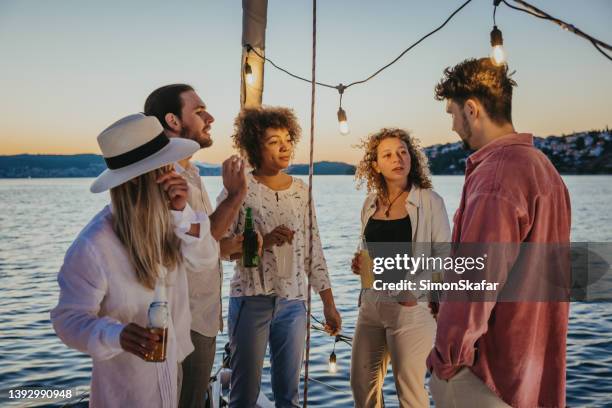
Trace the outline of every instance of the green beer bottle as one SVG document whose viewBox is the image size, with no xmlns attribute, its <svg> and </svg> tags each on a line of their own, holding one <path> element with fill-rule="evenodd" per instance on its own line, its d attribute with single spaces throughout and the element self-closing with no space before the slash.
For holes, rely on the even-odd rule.
<svg viewBox="0 0 612 408">
<path fill-rule="evenodd" d="M 259 265 L 258 244 L 257 235 L 254 229 L 252 214 L 252 209 L 247 207 L 246 211 L 246 215 L 243 245 L 243 251 L 242 262 L 244 267 L 256 267 Z"/>
</svg>

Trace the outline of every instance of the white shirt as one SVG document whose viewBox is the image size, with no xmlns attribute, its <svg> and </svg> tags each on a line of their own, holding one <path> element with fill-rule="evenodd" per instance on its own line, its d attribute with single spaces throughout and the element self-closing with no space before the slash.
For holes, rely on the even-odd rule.
<svg viewBox="0 0 612 408">
<path fill-rule="evenodd" d="M 147 312 L 155 292 L 139 283 L 125 248 L 112 229 L 112 214 L 110 206 L 105 206 L 80 233 L 68 250 L 58 277 L 60 292 L 58 305 L 51 311 L 51 320 L 56 333 L 66 345 L 90 355 L 93 360 L 90 399 L 90 407 L 175 407 L 178 401 L 177 386 L 177 366 L 193 349 L 189 331 L 191 319 L 187 295 L 187 282 L 184 265 L 188 263 L 199 264 L 206 261 L 215 250 L 204 237 L 211 234 L 209 220 L 203 213 L 196 214 L 187 206 L 183 212 L 173 212 L 175 231 L 181 240 L 181 250 L 185 261 L 176 268 L 167 272 L 167 292 L 170 315 L 168 331 L 167 358 L 164 363 L 151 363 L 123 350 L 120 345 L 120 334 L 126 324 L 133 322 L 143 327 L 147 327 Z M 185 234 L 192 223 L 200 223 L 200 238 Z"/>
<path fill-rule="evenodd" d="M 305 299 L 307 294 L 307 278 L 316 294 L 331 287 L 326 261 L 323 252 L 313 204 L 313 222 L 312 229 L 313 259 L 312 270 L 309 270 L 308 245 L 309 234 L 308 227 L 308 187 L 303 181 L 294 177 L 291 185 L 287 190 L 275 191 L 260 183 L 249 173 L 247 177 L 247 195 L 237 218 L 230 229 L 228 236 L 243 234 L 245 226 L 246 207 L 252 208 L 254 228 L 263 236 L 269 233 L 281 223 L 295 231 L 293 242 L 293 269 L 287 274 L 279 274 L 274 248 L 265 249 L 258 268 L 244 268 L 240 261 L 236 262 L 235 272 L 230 285 L 230 297 L 264 295 L 273 295 L 289 299 Z M 222 201 L 227 195 L 227 190 L 222 190 L 217 202 Z"/>
<path fill-rule="evenodd" d="M 212 244 L 218 247 L 214 259 L 210 259 L 206 264 L 189 266 L 186 268 L 189 293 L 189 303 L 192 316 L 191 329 L 207 337 L 215 337 L 223 327 L 221 297 L 221 290 L 223 271 L 221 262 L 218 242 L 211 236 Z M 176 171 L 185 177 L 189 185 L 188 202 L 194 210 L 203 212 L 209 216 L 213 211 L 208 194 L 202 181 L 197 166 L 190 163 L 188 167 L 183 169 L 180 165 L 175 164 Z M 214 265 L 209 267 L 206 265 Z"/>
</svg>

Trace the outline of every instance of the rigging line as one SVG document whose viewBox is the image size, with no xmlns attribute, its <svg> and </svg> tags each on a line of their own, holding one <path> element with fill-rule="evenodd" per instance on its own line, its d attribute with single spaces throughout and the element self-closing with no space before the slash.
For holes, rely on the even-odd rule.
<svg viewBox="0 0 612 408">
<path fill-rule="evenodd" d="M 612 60 L 612 56 L 609 55 L 602 49 L 600 47 L 595 41 L 591 41 L 592 45 L 603 55 L 607 58 L 607 59 Z"/>
<path fill-rule="evenodd" d="M 547 17 L 522 8 L 512 5 L 505 0 L 502 0 L 503 3 L 510 8 L 519 11 L 524 12 L 538 18 L 542 19 L 547 20 Z"/>
<path fill-rule="evenodd" d="M 314 142 L 315 120 L 316 70 L 316 44 L 317 14 L 317 0 L 313 0 L 312 5 L 312 56 L 311 79 L 311 94 L 310 117 L 310 144 L 308 184 L 308 252 L 309 256 L 308 267 L 308 274 L 310 278 L 312 272 L 313 262 L 313 201 L 312 196 L 314 164 Z M 308 385 L 310 349 L 311 332 L 310 328 L 311 320 L 312 293 L 310 279 L 308 279 L 307 292 L 307 317 L 306 328 L 307 332 L 306 337 L 305 363 L 305 377 L 303 393 L 303 407 L 307 408 L 308 404 Z"/>
<path fill-rule="evenodd" d="M 342 390 L 326 383 L 320 380 L 318 380 L 310 376 L 308 380 L 311 381 L 318 383 L 331 389 L 335 391 L 340 392 L 344 394 L 351 395 L 352 397 L 352 393 L 350 393 L 344 390 Z"/>
<path fill-rule="evenodd" d="M 612 51 L 612 46 L 602 41 L 595 38 L 581 30 L 572 24 L 568 23 L 553 16 L 539 9 L 523 0 L 513 0 L 516 2 L 527 8 L 528 9 L 518 8 L 514 8 L 516 9 L 525 12 L 529 14 L 534 15 L 534 13 L 540 14 L 544 19 L 551 21 L 559 25 L 564 29 L 572 32 L 578 36 L 582 37 L 588 40 L 593 43 L 597 43 L 601 47 L 605 48 Z M 506 4 L 506 1 L 503 2 Z"/>
</svg>

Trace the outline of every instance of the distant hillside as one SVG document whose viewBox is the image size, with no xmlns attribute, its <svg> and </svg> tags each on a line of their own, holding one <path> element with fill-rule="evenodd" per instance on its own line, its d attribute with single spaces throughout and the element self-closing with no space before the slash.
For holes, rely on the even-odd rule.
<svg viewBox="0 0 612 408">
<path fill-rule="evenodd" d="M 314 163 L 314 175 L 353 175 L 355 172 L 355 167 L 356 166 L 340 162 L 333 162 L 323 161 Z M 309 171 L 309 164 L 293 164 L 288 169 L 288 173 L 295 175 L 307 175 Z"/>
<path fill-rule="evenodd" d="M 100 155 L 89 154 L 69 155 L 33 155 L 23 154 L 11 156 L 0 156 L 0 178 L 51 178 L 74 177 L 97 177 L 106 167 L 104 160 Z M 354 174 L 355 167 L 346 163 L 336 162 L 318 162 L 314 164 L 315 174 L 320 175 L 335 175 Z M 212 164 L 196 162 L 202 176 L 221 176 L 221 166 L 217 164 Z M 288 173 L 298 175 L 308 174 L 308 164 L 297 164 L 289 167 Z"/>
<path fill-rule="evenodd" d="M 23 154 L 12 156 L 0 156 L 0 178 L 29 178 L 82 177 L 94 177 L 100 174 L 106 167 L 104 160 L 100 155 L 89 154 L 67 155 L 35 155 Z"/>
<path fill-rule="evenodd" d="M 534 145 L 547 155 L 553 164 L 561 174 L 612 174 L 612 134 L 609 129 L 583 132 L 560 136 L 534 137 Z M 428 157 L 432 174 L 443 175 L 464 174 L 466 157 L 471 153 L 463 149 L 460 142 L 445 144 L 439 144 L 423 148 Z"/>
<path fill-rule="evenodd" d="M 323 161 L 314 163 L 314 175 L 352 175 L 355 171 L 355 166 L 340 162 L 333 162 Z M 213 165 L 201 163 L 196 163 L 202 176 L 216 176 L 221 174 L 221 165 Z M 308 175 L 308 164 L 293 164 L 287 170 L 287 174 L 298 175 Z"/>
<path fill-rule="evenodd" d="M 612 133 L 607 129 L 576 133 L 564 136 L 535 137 L 535 146 L 544 152 L 561 174 L 612 174 Z M 0 178 L 21 178 L 94 177 L 101 173 L 106 167 L 101 156 L 92 154 L 68 155 L 24 155 L 0 156 Z M 465 162 L 469 153 L 463 149 L 460 142 L 439 144 L 423 148 L 428 157 L 432 173 L 437 175 L 464 174 Z M 314 164 L 315 175 L 352 175 L 355 171 L 355 165 L 338 162 L 321 161 Z M 196 162 L 201 175 L 209 176 L 221 175 L 221 165 Z M 308 174 L 308 164 L 294 164 L 287 169 L 290 174 L 299 175 Z"/>
</svg>

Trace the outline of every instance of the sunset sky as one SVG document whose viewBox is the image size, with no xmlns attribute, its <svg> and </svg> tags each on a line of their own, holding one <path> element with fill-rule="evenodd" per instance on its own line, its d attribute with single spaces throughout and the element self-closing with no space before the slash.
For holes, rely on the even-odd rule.
<svg viewBox="0 0 612 408">
<path fill-rule="evenodd" d="M 163 1 L 1 0 L 0 5 L 0 154 L 37 153 L 67 154 L 99 152 L 95 137 L 102 129 L 120 117 L 142 110 L 145 98 L 155 88 L 169 83 L 184 82 L 194 86 L 216 118 L 213 128 L 214 146 L 195 155 L 198 160 L 216 163 L 233 152 L 229 138 L 239 106 L 242 1 Z M 382 127 L 396 126 L 410 130 L 426 145 L 457 141 L 443 103 L 433 100 L 433 88 L 445 68 L 464 59 L 488 55 L 493 6 L 491 0 L 474 0 L 439 32 L 422 43 L 399 62 L 368 83 L 348 89 L 342 103 L 348 115 L 351 132 L 348 136 L 339 135 L 336 117 L 338 94 L 333 89 L 317 88 L 315 160 L 358 161 L 360 152 L 351 147 L 362 137 Z M 544 136 L 612 126 L 612 65 L 586 41 L 550 23 L 500 5 L 497 12 L 497 25 L 502 31 L 511 69 L 519 86 L 515 91 L 513 115 L 516 129 Z M 334 84 L 363 79 L 397 56 L 403 49 L 444 21 L 463 0 L 407 1 L 367 1 L 327 0 L 318 2 L 318 80 Z M 269 0 L 266 56 L 300 76 L 310 76 L 311 1 Z M 608 43 L 612 43 L 612 0 L 531 0 L 534 5 Z M 294 107 L 306 132 L 309 128 L 310 85 L 292 78 L 266 64 L 264 104 Z M 296 162 L 307 162 L 308 148 L 305 138 L 298 147 Z"/>
</svg>

